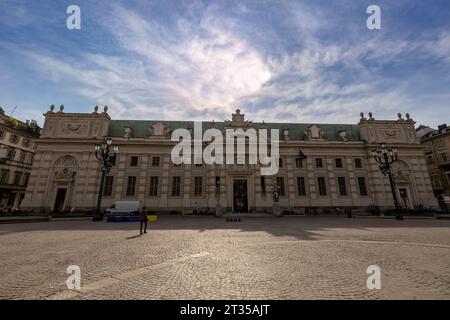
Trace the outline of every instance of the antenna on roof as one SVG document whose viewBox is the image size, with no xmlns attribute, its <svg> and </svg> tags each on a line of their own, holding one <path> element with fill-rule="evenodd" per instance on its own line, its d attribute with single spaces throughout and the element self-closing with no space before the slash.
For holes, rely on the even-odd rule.
<svg viewBox="0 0 450 320">
<path fill-rule="evenodd" d="M 16 105 L 11 112 L 10 115 L 10 116 L 14 116 L 13 115 L 18 107 Z"/>
</svg>

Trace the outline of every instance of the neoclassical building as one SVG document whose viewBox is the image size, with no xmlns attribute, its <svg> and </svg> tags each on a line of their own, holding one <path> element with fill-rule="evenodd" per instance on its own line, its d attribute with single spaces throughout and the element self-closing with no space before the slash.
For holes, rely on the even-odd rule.
<svg viewBox="0 0 450 320">
<path fill-rule="evenodd" d="M 39 138 L 40 129 L 35 120 L 23 122 L 5 114 L 4 110 L 0 106 L 0 212 L 3 212 L 16 209 L 21 206 L 21 203 L 25 195 L 25 191 L 28 183 L 35 150 L 35 140 Z"/>
<path fill-rule="evenodd" d="M 395 189 L 402 206 L 410 208 L 426 207 L 437 208 L 438 204 L 434 196 L 422 146 L 416 136 L 414 122 L 407 114 L 405 119 L 399 114 L 396 120 L 375 120 L 370 112 L 367 118 L 362 114 L 357 124 L 260 123 L 248 121 L 238 109 L 231 120 L 220 122 L 202 122 L 203 130 L 214 128 L 223 131 L 230 128 L 279 129 L 280 168 L 276 175 L 268 176 L 261 175 L 260 166 L 252 164 L 208 165 L 204 164 L 176 165 L 171 161 L 171 151 L 177 142 L 171 140 L 172 132 L 180 127 L 191 131 L 195 124 L 191 121 L 174 121 L 114 120 L 108 115 L 106 106 L 102 112 L 96 107 L 93 113 L 66 113 L 63 106 L 56 112 L 53 106 L 45 115 L 45 122 L 41 137 L 37 140 L 36 153 L 25 198 L 21 207 L 38 211 L 89 210 L 95 208 L 100 186 L 101 177 L 100 162 L 95 158 L 94 147 L 109 136 L 120 151 L 115 157 L 112 168 L 105 180 L 102 207 L 106 208 L 116 200 L 140 200 L 151 210 L 161 213 L 167 212 L 188 213 L 199 207 L 209 207 L 213 211 L 219 204 L 223 211 L 237 210 L 243 212 L 271 212 L 273 205 L 273 190 L 279 190 L 279 204 L 282 209 L 300 212 L 318 212 L 343 208 L 367 208 L 375 206 L 384 209 L 394 206 L 389 180 L 381 172 L 371 153 L 383 143 L 398 149 L 398 158 L 393 165 Z"/>
</svg>

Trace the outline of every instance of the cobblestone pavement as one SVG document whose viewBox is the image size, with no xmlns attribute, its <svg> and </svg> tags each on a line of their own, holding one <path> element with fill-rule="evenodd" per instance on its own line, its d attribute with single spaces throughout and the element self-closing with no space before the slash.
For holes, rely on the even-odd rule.
<svg viewBox="0 0 450 320">
<path fill-rule="evenodd" d="M 246 218 L 241 222 L 226 223 L 223 219 L 211 217 L 160 217 L 159 221 L 150 224 L 146 235 L 138 236 L 138 223 L 114 223 L 83 221 L 67 221 L 0 225 L 0 299 L 226 299 L 433 299 L 450 299 L 450 220 L 419 219 L 399 221 L 391 219 L 320 217 Z M 74 264 L 81 267 L 82 287 L 81 291 L 68 291 L 66 285 L 66 268 Z M 378 265 L 381 269 L 381 290 L 368 290 L 366 269 L 369 265 Z"/>
</svg>

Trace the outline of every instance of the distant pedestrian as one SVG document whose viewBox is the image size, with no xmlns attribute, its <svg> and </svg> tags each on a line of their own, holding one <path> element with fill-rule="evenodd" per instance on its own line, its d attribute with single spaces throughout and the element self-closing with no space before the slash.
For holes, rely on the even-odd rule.
<svg viewBox="0 0 450 320">
<path fill-rule="evenodd" d="M 146 231 L 147 227 L 147 211 L 146 207 L 142 207 L 139 212 L 140 220 L 140 234 L 147 233 Z M 143 225 L 144 227 L 144 233 L 143 230 Z"/>
</svg>

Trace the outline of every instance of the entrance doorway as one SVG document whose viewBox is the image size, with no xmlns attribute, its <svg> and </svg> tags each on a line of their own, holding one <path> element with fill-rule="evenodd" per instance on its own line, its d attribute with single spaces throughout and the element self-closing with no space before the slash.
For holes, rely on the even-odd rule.
<svg viewBox="0 0 450 320">
<path fill-rule="evenodd" d="M 66 188 L 60 188 L 56 190 L 58 191 L 57 192 L 54 207 L 53 211 L 55 212 L 59 212 L 63 211 L 67 190 Z"/>
<path fill-rule="evenodd" d="M 234 180 L 233 183 L 233 208 L 235 212 L 238 212 L 243 213 L 248 212 L 248 199 L 247 184 L 247 180 L 240 179 L 238 180 Z"/>
</svg>

